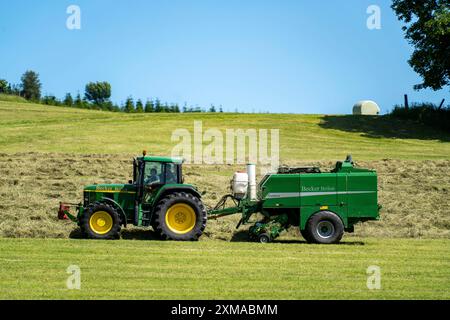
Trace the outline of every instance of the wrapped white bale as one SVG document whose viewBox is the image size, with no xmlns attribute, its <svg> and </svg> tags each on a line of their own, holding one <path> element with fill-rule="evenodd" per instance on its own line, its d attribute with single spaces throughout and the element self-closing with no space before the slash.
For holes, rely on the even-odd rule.
<svg viewBox="0 0 450 320">
<path fill-rule="evenodd" d="M 356 115 L 379 115 L 381 110 L 379 106 L 374 101 L 368 100 L 363 100 L 365 101 L 360 101 L 355 104 L 353 108 L 353 114 Z"/>
</svg>

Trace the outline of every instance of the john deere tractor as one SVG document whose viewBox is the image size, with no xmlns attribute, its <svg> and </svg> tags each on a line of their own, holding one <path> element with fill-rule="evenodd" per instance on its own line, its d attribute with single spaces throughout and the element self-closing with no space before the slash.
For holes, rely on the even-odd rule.
<svg viewBox="0 0 450 320">
<path fill-rule="evenodd" d="M 201 196 L 194 185 L 184 184 L 182 174 L 182 160 L 176 158 L 148 156 L 144 152 L 143 156 L 133 159 L 133 179 L 126 184 L 97 184 L 86 186 L 83 191 L 83 202 L 78 204 L 60 203 L 58 215 L 59 219 L 69 219 L 78 223 L 84 237 L 94 239 L 119 239 L 121 227 L 130 224 L 137 226 L 152 226 L 162 239 L 183 240 L 196 240 L 201 236 L 206 225 L 207 213 L 201 200 Z M 77 213 L 71 213 L 70 207 L 75 207 Z"/>
</svg>

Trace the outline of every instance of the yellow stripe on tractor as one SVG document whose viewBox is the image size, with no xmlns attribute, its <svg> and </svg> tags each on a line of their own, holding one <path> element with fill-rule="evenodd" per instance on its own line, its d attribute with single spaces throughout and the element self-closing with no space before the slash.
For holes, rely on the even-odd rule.
<svg viewBox="0 0 450 320">
<path fill-rule="evenodd" d="M 123 193 L 130 194 L 134 194 L 137 192 L 132 191 L 128 191 L 112 190 L 84 190 L 84 192 L 95 193 Z"/>
</svg>

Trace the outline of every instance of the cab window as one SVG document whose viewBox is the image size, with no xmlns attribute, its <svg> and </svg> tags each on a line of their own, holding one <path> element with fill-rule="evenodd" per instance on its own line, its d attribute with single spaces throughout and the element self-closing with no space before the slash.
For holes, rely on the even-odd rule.
<svg viewBox="0 0 450 320">
<path fill-rule="evenodd" d="M 165 179 L 165 183 L 169 184 L 173 184 L 178 183 L 178 176 L 177 171 L 178 169 L 176 164 L 172 163 L 167 163 L 166 166 Z"/>
<path fill-rule="evenodd" d="M 144 175 L 144 184 L 147 185 L 151 185 L 164 183 L 164 181 L 163 164 L 158 162 L 146 162 L 145 166 Z"/>
</svg>

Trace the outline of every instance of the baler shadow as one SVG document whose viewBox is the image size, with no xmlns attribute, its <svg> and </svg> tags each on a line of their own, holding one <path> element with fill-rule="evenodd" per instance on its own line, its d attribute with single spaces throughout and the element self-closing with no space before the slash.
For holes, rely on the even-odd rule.
<svg viewBox="0 0 450 320">
<path fill-rule="evenodd" d="M 238 232 L 234 232 L 232 238 L 231 236 L 230 242 L 252 242 L 249 236 L 248 231 L 236 231 Z"/>
<path fill-rule="evenodd" d="M 277 239 L 272 242 L 272 243 L 277 244 L 295 244 L 312 245 L 319 245 L 321 244 L 316 244 L 308 243 L 307 241 L 303 240 L 283 240 Z M 360 241 L 354 241 L 352 242 L 341 242 L 338 244 L 336 245 L 342 246 L 340 245 L 347 246 L 345 245 L 352 246 L 364 246 L 365 244 L 364 242 Z"/>
<path fill-rule="evenodd" d="M 230 241 L 231 242 L 255 242 L 251 240 L 249 236 L 248 231 L 238 231 L 233 234 L 233 235 Z M 306 240 L 300 239 L 276 239 L 271 243 L 280 244 L 306 244 L 304 245 L 310 244 L 305 241 Z M 358 246 L 363 246 L 366 244 L 362 241 L 344 241 L 339 243 L 339 245 Z M 314 245 L 316 244 L 312 244 L 310 245 Z"/>
<path fill-rule="evenodd" d="M 272 243 L 281 244 L 309 244 L 304 240 L 300 240 L 302 239 L 296 240 L 292 239 L 288 240 L 276 239 L 275 241 L 274 239 Z"/>
<path fill-rule="evenodd" d="M 307 242 L 304 240 L 274 240 L 273 243 L 292 244 L 298 244 L 317 245 L 321 245 L 319 244 L 311 244 Z M 344 241 L 337 244 L 337 245 L 360 246 L 364 246 L 365 244 L 364 242 L 360 241 Z"/>
<path fill-rule="evenodd" d="M 240 231 L 238 231 L 234 233 L 230 241 L 231 242 L 255 242 L 254 240 L 250 239 L 248 231 L 244 230 Z M 273 241 L 273 243 L 290 244 L 296 243 L 301 244 L 306 244 L 307 242 L 301 239 L 293 239 L 285 240 L 281 239 L 277 239 Z"/>
</svg>

